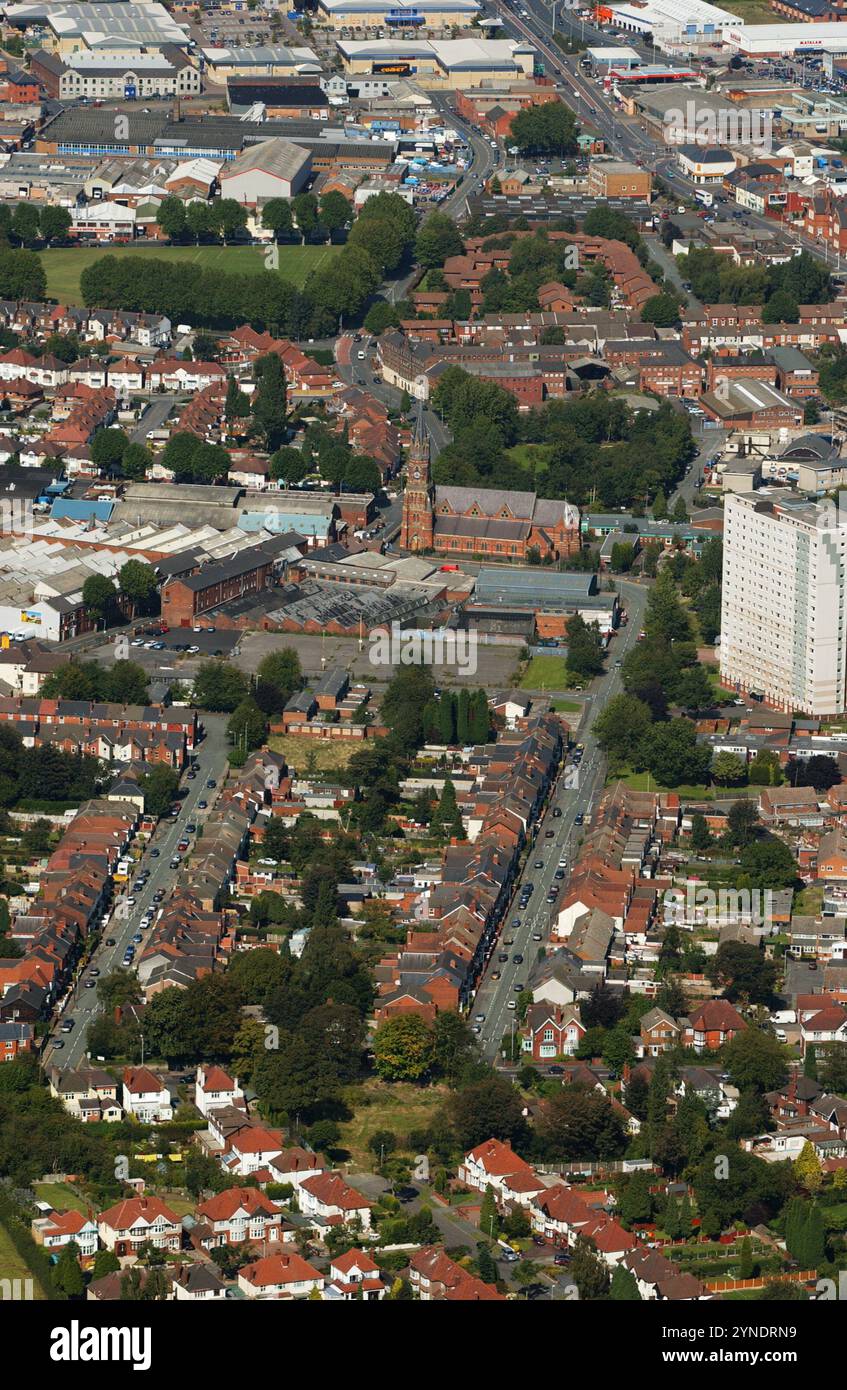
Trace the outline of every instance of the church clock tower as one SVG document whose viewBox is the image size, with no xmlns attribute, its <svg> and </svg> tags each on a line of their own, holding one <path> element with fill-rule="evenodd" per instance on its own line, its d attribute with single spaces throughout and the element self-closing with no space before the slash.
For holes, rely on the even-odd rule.
<svg viewBox="0 0 847 1390">
<path fill-rule="evenodd" d="M 430 446 L 423 419 L 423 410 L 419 406 L 408 463 L 406 487 L 404 493 L 400 541 L 400 546 L 412 553 L 433 549 L 433 493 L 430 470 Z"/>
</svg>

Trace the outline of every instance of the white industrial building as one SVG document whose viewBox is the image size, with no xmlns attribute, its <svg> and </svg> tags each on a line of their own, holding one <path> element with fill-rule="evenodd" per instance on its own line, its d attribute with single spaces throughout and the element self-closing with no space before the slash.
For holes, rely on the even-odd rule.
<svg viewBox="0 0 847 1390">
<path fill-rule="evenodd" d="M 723 683 L 751 693 L 780 708 L 815 715 L 844 713 L 847 670 L 847 517 L 832 504 L 811 504 L 796 494 L 729 494 L 725 503 L 720 671 Z"/>
<path fill-rule="evenodd" d="M 163 5 L 154 0 L 147 0 L 143 3 L 97 3 L 57 3 L 53 0 L 42 0 L 38 3 L 5 4 L 0 7 L 7 23 L 21 29 L 36 27 L 45 29 L 50 33 L 52 46 L 63 58 L 78 51 L 131 48 L 157 49 L 168 44 L 188 49 L 192 41 L 187 26 L 177 23 Z"/>
<path fill-rule="evenodd" d="M 847 51 L 847 26 L 842 22 L 804 22 L 777 24 L 748 25 L 736 20 L 724 35 L 726 43 L 740 53 L 756 57 L 788 55 L 805 50 L 819 50 L 833 45 L 840 51 Z"/>
<path fill-rule="evenodd" d="M 318 14 L 322 22 L 337 28 L 387 27 L 401 30 L 422 27 L 441 29 L 471 26 L 482 9 L 477 0 L 318 0 Z"/>
<path fill-rule="evenodd" d="M 307 150 L 283 138 L 271 138 L 251 146 L 229 163 L 221 172 L 220 179 L 222 196 L 253 207 L 277 197 L 290 198 L 303 189 L 311 174 L 311 154 Z"/>
<path fill-rule="evenodd" d="M 702 40 L 718 41 L 722 39 L 729 28 L 744 29 L 744 21 L 725 10 L 701 0 L 648 0 L 644 5 L 615 4 L 610 6 L 613 27 L 618 30 L 639 34 L 652 34 L 657 46 L 662 47 L 665 42 L 677 44 Z"/>
</svg>

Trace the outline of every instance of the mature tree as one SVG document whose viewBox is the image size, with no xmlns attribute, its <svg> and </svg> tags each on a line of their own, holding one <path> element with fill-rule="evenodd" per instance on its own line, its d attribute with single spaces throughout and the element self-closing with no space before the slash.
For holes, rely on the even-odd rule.
<svg viewBox="0 0 847 1390">
<path fill-rule="evenodd" d="M 109 428 L 96 431 L 91 444 L 91 453 L 92 461 L 99 470 L 107 472 L 112 469 L 119 468 L 129 443 L 128 437 L 124 431 L 118 428 Z"/>
<path fill-rule="evenodd" d="M 616 1158 L 622 1156 L 626 1146 L 626 1133 L 622 1119 L 612 1108 L 609 1098 L 577 1086 L 565 1087 L 548 1102 L 536 1125 L 536 1141 L 539 1151 L 547 1161 L 556 1163 L 588 1157 L 593 1152 L 597 1158 Z"/>
<path fill-rule="evenodd" d="M 133 618 L 139 610 L 150 612 L 157 600 L 158 583 L 155 571 L 152 566 L 143 561 L 132 559 L 124 564 L 118 574 L 118 589 L 121 596 L 129 601 Z"/>
<path fill-rule="evenodd" d="M 610 762 L 618 766 L 630 765 L 635 762 L 643 738 L 651 724 L 651 711 L 648 705 L 634 696 L 623 693 L 613 697 L 597 717 L 594 724 L 594 732 L 601 747 L 609 758 Z"/>
<path fill-rule="evenodd" d="M 104 575 L 92 574 L 84 582 L 82 592 L 83 603 L 98 624 L 108 625 L 114 618 L 116 610 L 116 590 L 113 582 Z"/>
<path fill-rule="evenodd" d="M 711 765 L 711 773 L 713 781 L 721 786 L 738 785 L 746 779 L 746 760 L 733 753 L 725 751 L 716 754 Z"/>
<path fill-rule="evenodd" d="M 124 477 L 133 481 L 142 481 L 146 478 L 148 470 L 153 462 L 153 457 L 149 449 L 141 443 L 132 442 L 127 445 L 120 459 L 120 468 Z"/>
<path fill-rule="evenodd" d="M 639 751 L 639 760 L 650 772 L 659 784 L 673 788 L 681 783 L 701 784 L 705 782 L 711 760 L 711 750 L 698 742 L 695 725 L 686 719 L 679 718 L 651 725 L 641 740 Z"/>
<path fill-rule="evenodd" d="M 155 817 L 162 816 L 170 808 L 179 785 L 179 775 L 175 770 L 164 764 L 157 764 L 145 776 L 142 783 L 145 811 Z"/>
<path fill-rule="evenodd" d="M 491 1137 L 519 1143 L 526 1137 L 526 1125 L 522 1112 L 522 1102 L 514 1086 L 504 1078 L 492 1072 L 479 1079 L 463 1086 L 451 1096 L 447 1103 L 447 1113 L 457 1143 L 464 1152 Z"/>
<path fill-rule="evenodd" d="M 605 1301 L 609 1298 L 610 1280 L 608 1266 L 597 1253 L 593 1245 L 587 1238 L 579 1234 L 575 1245 L 569 1272 L 579 1291 L 580 1301 Z"/>
<path fill-rule="evenodd" d="M 42 237 L 49 243 L 65 239 L 72 226 L 72 219 L 70 213 L 63 207 L 48 205 L 40 208 L 39 219 Z"/>
<path fill-rule="evenodd" d="M 186 208 L 183 200 L 172 195 L 163 199 L 156 213 L 156 220 L 159 227 L 171 241 L 178 241 L 182 239 L 186 231 Z"/>
<path fill-rule="evenodd" d="M 785 1056 L 782 1046 L 773 1035 L 751 1025 L 738 1032 L 724 1048 L 724 1063 L 732 1081 L 740 1090 L 753 1090 L 760 1092 L 775 1090 L 784 1082 L 787 1071 Z"/>
<path fill-rule="evenodd" d="M 352 222 L 354 211 L 348 199 L 338 190 L 330 190 L 320 196 L 319 207 L 319 223 L 331 233 L 340 231 Z"/>
<path fill-rule="evenodd" d="M 708 973 L 713 983 L 724 987 L 727 998 L 734 1000 L 744 996 L 752 1003 L 771 1003 L 778 970 L 775 962 L 767 958 L 758 946 L 737 941 L 725 941 L 719 947 L 715 955 L 709 960 Z"/>
<path fill-rule="evenodd" d="M 388 1081 L 419 1081 L 428 1075 L 432 1068 L 435 1056 L 434 1039 L 432 1031 L 423 1018 L 415 1014 L 405 1014 L 388 1020 L 379 1025 L 373 1039 L 374 1064 L 381 1079 Z"/>
<path fill-rule="evenodd" d="M 287 199 L 278 197 L 270 199 L 262 205 L 262 224 L 265 229 L 272 231 L 277 239 L 282 235 L 291 232 L 293 224 L 291 203 Z"/>
<path fill-rule="evenodd" d="M 742 799 L 734 802 L 730 808 L 727 818 L 727 833 L 733 845 L 737 847 L 744 847 L 754 839 L 756 826 L 758 821 L 758 809 L 755 801 L 750 799 Z"/>
<path fill-rule="evenodd" d="M 276 353 L 270 353 L 258 359 L 254 365 L 254 373 L 258 384 L 253 400 L 253 422 L 268 451 L 276 449 L 284 437 L 286 425 L 287 401 L 286 383 L 282 361 Z"/>
<path fill-rule="evenodd" d="M 319 219 L 318 214 L 318 201 L 314 194 L 307 192 L 303 192 L 296 195 L 292 200 L 291 204 L 296 223 L 304 242 L 317 228 Z"/>
<path fill-rule="evenodd" d="M 449 257 L 461 254 L 463 250 L 463 240 L 454 220 L 447 214 L 435 211 L 429 214 L 420 227 L 415 242 L 415 260 L 422 266 L 429 268 L 443 265 L 445 260 Z"/>
<path fill-rule="evenodd" d="M 595 623 L 587 624 L 580 614 L 576 613 L 567 621 L 566 628 L 568 648 L 567 662 L 569 669 L 579 676 L 589 678 L 602 672 L 604 663 L 602 643 L 599 632 L 599 626 Z"/>
<path fill-rule="evenodd" d="M 244 674 L 230 663 L 220 660 L 213 660 L 202 663 L 194 680 L 194 700 L 202 708 L 217 711 L 232 712 L 245 696 L 247 689 L 247 682 Z"/>
<path fill-rule="evenodd" d="M 652 323 L 660 327 L 672 327 L 679 323 L 680 309 L 679 301 L 676 296 L 670 293 L 659 293 L 649 298 L 641 307 L 639 312 L 642 321 Z"/>
</svg>

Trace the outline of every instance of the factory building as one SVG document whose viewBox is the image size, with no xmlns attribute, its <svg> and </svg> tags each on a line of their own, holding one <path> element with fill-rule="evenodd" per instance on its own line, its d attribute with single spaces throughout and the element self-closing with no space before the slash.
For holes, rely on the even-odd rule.
<svg viewBox="0 0 847 1390">
<path fill-rule="evenodd" d="M 536 52 L 532 45 L 509 40 L 489 40 L 468 38 L 441 42 L 379 40 L 362 42 L 336 41 L 346 75 L 379 75 L 397 77 L 412 77 L 423 88 L 444 88 L 464 91 L 494 81 L 533 76 Z"/>
</svg>

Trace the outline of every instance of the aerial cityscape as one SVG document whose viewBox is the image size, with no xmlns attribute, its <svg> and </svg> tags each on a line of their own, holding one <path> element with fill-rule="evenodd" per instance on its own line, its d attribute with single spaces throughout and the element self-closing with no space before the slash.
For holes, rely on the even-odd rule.
<svg viewBox="0 0 847 1390">
<path fill-rule="evenodd" d="M 96 1328 L 154 1318 L 178 1329 L 175 1301 L 248 1306 L 252 1301 L 643 1303 L 666 1340 L 703 1326 L 719 1350 L 663 1358 L 796 1362 L 797 1352 L 721 1342 L 735 1318 L 755 1337 L 791 1339 L 797 1304 L 847 1299 L 847 510 L 847 183 L 847 0 L 609 0 L 310 0 L 291 10 L 273 0 L 0 0 L 0 1303 L 51 1305 L 54 1361 L 124 1359 L 145 1370 L 173 1364 L 138 1341 L 114 1357 Z"/>
</svg>

